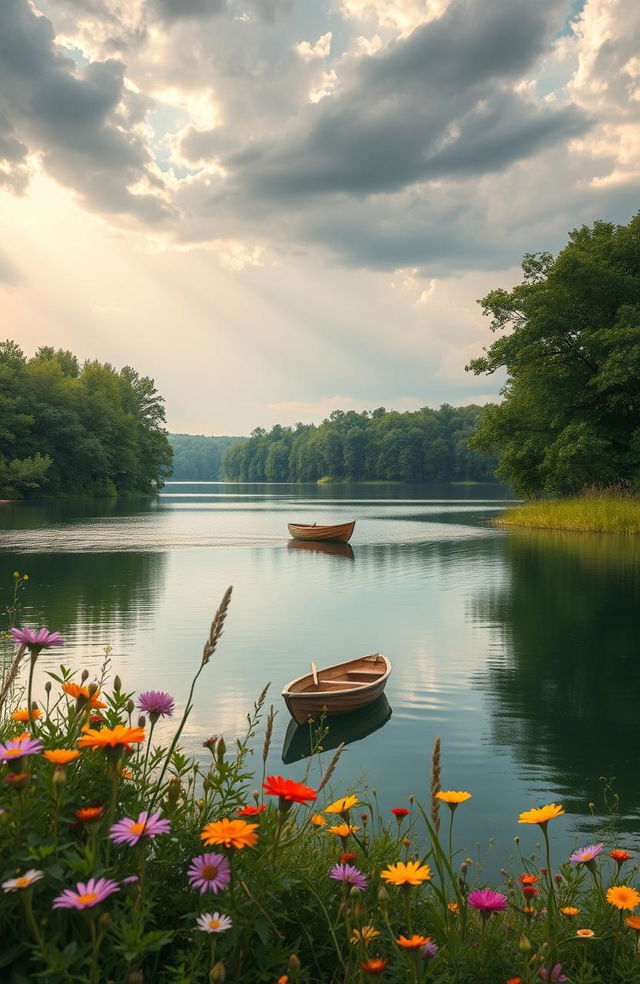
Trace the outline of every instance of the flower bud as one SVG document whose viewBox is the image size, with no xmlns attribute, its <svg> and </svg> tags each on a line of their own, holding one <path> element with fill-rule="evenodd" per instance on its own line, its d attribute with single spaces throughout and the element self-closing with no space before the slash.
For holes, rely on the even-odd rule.
<svg viewBox="0 0 640 984">
<path fill-rule="evenodd" d="M 147 727 L 146 726 L 146 719 L 144 715 L 140 714 L 138 718 L 138 727 L 143 728 Z"/>
<path fill-rule="evenodd" d="M 300 961 L 296 954 L 294 953 L 290 955 L 288 962 L 288 966 L 289 970 L 295 973 L 299 973 L 301 966 Z"/>
<path fill-rule="evenodd" d="M 352 910 L 354 918 L 357 922 L 361 922 L 365 912 L 365 908 L 363 903 L 361 899 L 354 902 Z M 352 895 L 355 887 L 351 889 L 351 895 Z M 357 889 L 354 891 L 359 894 Z"/>
<path fill-rule="evenodd" d="M 81 674 L 81 683 L 84 683 L 85 681 L 89 676 L 89 671 L 86 669 L 84 669 Z"/>
<path fill-rule="evenodd" d="M 407 837 L 403 838 L 402 842 L 404 847 L 409 847 L 411 843 L 411 839 Z"/>
<path fill-rule="evenodd" d="M 514 841 L 516 845 L 519 845 L 521 839 L 519 835 L 517 835 L 514 837 Z"/>
<path fill-rule="evenodd" d="M 115 693 L 120 693 L 122 686 L 121 679 L 119 675 L 114 676 L 113 689 Z"/>
<path fill-rule="evenodd" d="M 408 802 L 412 805 L 415 799 L 415 798 L 413 794 L 410 794 L 408 798 Z"/>
<path fill-rule="evenodd" d="M 97 683 L 95 682 L 94 682 L 89 685 L 88 689 L 89 695 L 90 697 L 94 697 L 98 692 L 99 688 Z"/>
<path fill-rule="evenodd" d="M 518 947 L 521 952 L 527 952 L 531 950 L 531 943 L 527 936 L 523 934 L 520 934 L 518 942 Z"/>
<path fill-rule="evenodd" d="M 170 806 L 175 806 L 180 796 L 182 789 L 182 785 L 180 779 L 174 776 L 169 780 L 167 795 L 167 799 Z"/>
<path fill-rule="evenodd" d="M 226 750 L 226 745 L 222 736 L 218 739 L 217 748 L 217 760 L 219 765 L 222 765 L 224 761 L 224 757 Z"/>
<path fill-rule="evenodd" d="M 52 687 L 51 681 L 47 681 L 45 684 L 45 690 L 47 694 L 50 694 Z"/>
<path fill-rule="evenodd" d="M 378 891 L 377 897 L 379 905 L 384 909 L 388 906 L 389 894 L 387 890 L 384 885 L 381 885 Z"/>
<path fill-rule="evenodd" d="M 209 976 L 209 981 L 213 984 L 224 984 L 226 977 L 225 965 L 222 961 L 218 961 L 211 969 Z"/>
<path fill-rule="evenodd" d="M 126 704 L 126 709 L 129 714 L 132 714 L 135 708 L 134 701 L 130 699 L 129 699 Z"/>
<path fill-rule="evenodd" d="M 52 780 L 52 784 L 59 786 L 64 786 L 66 782 L 67 778 L 66 773 L 66 769 L 62 766 L 58 765 L 53 769 Z"/>
<path fill-rule="evenodd" d="M 257 805 L 260 801 L 260 794 L 258 790 L 253 790 L 252 795 L 252 797 Z"/>
<path fill-rule="evenodd" d="M 98 918 L 97 922 L 99 926 L 106 928 L 110 926 L 112 922 L 112 916 L 107 912 L 103 912 Z"/>
</svg>

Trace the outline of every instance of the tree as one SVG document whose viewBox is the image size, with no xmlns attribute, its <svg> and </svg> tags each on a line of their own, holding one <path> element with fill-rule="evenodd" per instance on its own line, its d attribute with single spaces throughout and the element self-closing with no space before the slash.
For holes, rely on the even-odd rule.
<svg viewBox="0 0 640 984">
<path fill-rule="evenodd" d="M 491 331 L 504 333 L 466 368 L 477 374 L 507 369 L 502 404 L 489 406 L 469 446 L 478 451 L 499 455 L 498 473 L 523 495 L 575 493 L 587 484 L 640 481 L 640 212 L 625 227 L 600 221 L 571 232 L 568 244 L 555 259 L 549 253 L 525 254 L 522 265 L 524 281 L 510 291 L 495 289 L 480 301 L 486 315 L 492 316 Z"/>
</svg>

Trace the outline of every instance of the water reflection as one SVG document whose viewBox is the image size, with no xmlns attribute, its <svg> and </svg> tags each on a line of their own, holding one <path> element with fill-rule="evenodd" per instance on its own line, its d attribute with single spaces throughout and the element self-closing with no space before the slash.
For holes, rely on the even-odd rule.
<svg viewBox="0 0 640 984">
<path fill-rule="evenodd" d="M 325 720 L 323 727 L 328 729 L 321 742 L 322 750 L 327 751 L 335 750 L 341 743 L 348 745 L 367 737 L 384 726 L 391 717 L 392 709 L 386 696 L 382 695 L 366 707 L 348 714 L 334 716 Z M 318 723 L 299 725 L 291 719 L 284 740 L 281 760 L 287 765 L 309 756 L 318 744 Z"/>
<path fill-rule="evenodd" d="M 513 534 L 504 541 L 504 553 L 509 575 L 508 582 L 478 591 L 473 617 L 498 629 L 502 648 L 476 680 L 490 698 L 492 718 L 491 736 L 494 743 L 509 746 L 526 777 L 545 773 L 562 793 L 574 799 L 573 812 L 586 813 L 588 802 L 601 800 L 601 777 L 615 777 L 625 814 L 638 813 L 640 799 L 636 773 L 638 720 L 640 715 L 640 663 L 637 659 L 637 621 L 629 615 L 640 608 L 640 542 L 635 538 L 530 532 Z"/>
<path fill-rule="evenodd" d="M 345 558 L 353 561 L 355 557 L 353 549 L 349 543 L 306 541 L 290 540 L 286 548 L 291 551 L 302 551 L 311 554 L 324 554 L 329 556 Z"/>
</svg>

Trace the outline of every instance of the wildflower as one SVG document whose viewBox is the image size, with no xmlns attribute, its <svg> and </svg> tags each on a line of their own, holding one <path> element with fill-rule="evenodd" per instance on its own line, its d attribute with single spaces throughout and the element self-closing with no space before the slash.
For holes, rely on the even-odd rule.
<svg viewBox="0 0 640 984">
<path fill-rule="evenodd" d="M 558 963 L 552 967 L 550 974 L 547 968 L 539 968 L 539 975 L 542 980 L 556 983 L 557 982 L 565 982 L 569 980 L 562 972 L 562 965 Z"/>
<path fill-rule="evenodd" d="M 277 981 L 277 984 L 288 984 L 289 980 L 289 979 L 288 975 L 284 974 L 279 977 Z"/>
<path fill-rule="evenodd" d="M 5 777 L 5 781 L 11 784 L 14 788 L 19 789 L 23 788 L 27 783 L 30 778 L 29 773 L 21 771 L 7 774 Z"/>
<path fill-rule="evenodd" d="M 245 847 L 251 847 L 255 845 L 258 839 L 257 824 L 249 824 L 241 819 L 225 819 L 210 823 L 204 827 L 200 836 L 206 845 L 223 845 L 229 848 L 241 849 Z"/>
<path fill-rule="evenodd" d="M 358 800 L 356 796 L 350 795 L 350 796 L 339 799 L 325 808 L 324 812 L 331 814 L 342 814 L 347 812 L 358 804 Z"/>
<path fill-rule="evenodd" d="M 26 645 L 33 651 L 39 653 L 41 649 L 53 648 L 63 646 L 64 641 L 58 632 L 49 632 L 48 628 L 44 627 L 37 631 L 29 628 L 22 629 L 12 628 L 9 630 L 12 638 L 12 641 L 21 645 Z"/>
<path fill-rule="evenodd" d="M 368 883 L 366 877 L 353 865 L 343 863 L 335 866 L 330 870 L 329 875 L 331 879 L 348 884 L 361 891 L 365 890 Z"/>
<path fill-rule="evenodd" d="M 381 934 L 374 927 L 367 925 L 361 927 L 361 929 L 354 929 L 350 941 L 355 944 L 360 942 L 366 945 Z"/>
<path fill-rule="evenodd" d="M 174 698 L 166 692 L 156 691 L 148 691 L 140 694 L 138 700 L 138 709 L 143 712 L 148 714 L 152 723 L 155 723 L 159 717 L 172 717 L 174 710 Z"/>
<path fill-rule="evenodd" d="M 41 741 L 23 735 L 17 738 L 8 740 L 4 743 L 0 743 L 0 760 L 7 763 L 15 760 L 19 760 L 23 757 L 38 754 L 42 751 L 43 746 Z"/>
<path fill-rule="evenodd" d="M 528 873 L 524 873 L 519 876 L 519 881 L 521 885 L 528 885 L 526 884 L 535 885 L 539 881 L 539 877 Z"/>
<path fill-rule="evenodd" d="M 2 888 L 5 893 L 28 888 L 40 879 L 44 877 L 44 872 L 36 869 L 31 869 L 16 878 L 6 880 L 2 884 Z"/>
<path fill-rule="evenodd" d="M 397 886 L 406 885 L 418 885 L 432 878 L 432 873 L 429 865 L 422 865 L 416 861 L 412 861 L 407 863 L 399 862 L 394 865 L 389 865 L 386 870 L 381 872 L 381 877 L 385 880 Z"/>
<path fill-rule="evenodd" d="M 78 750 L 60 749 L 54 749 L 50 750 L 45 750 L 42 755 L 51 763 L 58 766 L 67 765 L 79 757 L 80 753 Z"/>
<path fill-rule="evenodd" d="M 540 808 L 535 808 L 524 812 L 519 815 L 519 823 L 538 824 L 544 829 L 550 820 L 564 814 L 564 806 L 557 804 L 550 804 Z"/>
<path fill-rule="evenodd" d="M 523 895 L 524 894 L 529 897 L 532 897 L 538 895 L 538 890 L 535 886 L 531 885 L 526 885 L 522 886 Z"/>
<path fill-rule="evenodd" d="M 447 803 L 452 811 L 456 809 L 458 805 L 472 797 L 471 792 L 450 790 L 448 791 L 439 791 L 434 794 L 436 798 L 441 801 Z"/>
<path fill-rule="evenodd" d="M 139 882 L 139 876 L 135 875 L 130 875 L 121 880 L 121 885 L 130 886 Z"/>
<path fill-rule="evenodd" d="M 430 960 L 437 956 L 438 950 L 437 944 L 434 941 L 430 940 L 422 947 L 421 954 L 422 958 L 426 961 Z"/>
<path fill-rule="evenodd" d="M 574 863 L 579 864 L 588 864 L 594 860 L 602 851 L 604 847 L 604 843 L 600 842 L 574 851 L 570 856 L 569 860 Z"/>
<path fill-rule="evenodd" d="M 338 825 L 333 825 L 327 828 L 329 832 L 343 838 L 347 838 L 351 834 L 356 832 L 361 828 L 358 826 L 343 824 Z"/>
<path fill-rule="evenodd" d="M 560 912 L 565 915 L 571 917 L 578 915 L 580 913 L 580 909 L 574 906 L 565 906 L 560 909 Z"/>
<path fill-rule="evenodd" d="M 395 941 L 399 946 L 406 949 L 417 949 L 424 946 L 430 942 L 430 938 L 416 934 L 414 934 L 409 938 L 402 935 Z"/>
<path fill-rule="evenodd" d="M 634 910 L 640 903 L 640 894 L 633 888 L 626 886 L 613 886 L 607 890 L 606 897 L 608 902 L 620 910 Z"/>
<path fill-rule="evenodd" d="M 535 909 L 533 906 L 529 905 L 524 905 L 522 911 L 526 916 L 531 916 L 535 913 Z"/>
<path fill-rule="evenodd" d="M 289 779 L 285 779 L 280 776 L 267 777 L 263 787 L 268 795 L 274 795 L 279 797 L 279 806 L 281 810 L 288 810 L 293 803 L 307 805 L 307 801 L 311 802 L 316 799 L 317 795 L 316 791 L 307 786 Z"/>
<path fill-rule="evenodd" d="M 252 816 L 258 815 L 266 810 L 266 806 L 264 805 L 256 806 L 258 805 L 247 805 L 243 807 L 236 810 L 237 817 Z"/>
<path fill-rule="evenodd" d="M 391 812 L 399 821 L 410 814 L 410 811 L 406 808 L 392 808 Z"/>
<path fill-rule="evenodd" d="M 99 730 L 87 728 L 84 734 L 79 738 L 78 744 L 83 747 L 98 748 L 123 748 L 126 744 L 144 742 L 144 729 L 137 727 L 133 728 L 122 725 L 117 725 L 113 728 L 103 728 Z"/>
<path fill-rule="evenodd" d="M 228 916 L 215 912 L 213 913 L 204 913 L 196 921 L 197 928 L 202 931 L 208 933 L 221 933 L 229 930 L 232 926 L 232 919 Z"/>
<path fill-rule="evenodd" d="M 503 894 L 487 889 L 479 889 L 471 892 L 468 896 L 466 901 L 469 906 L 481 912 L 483 916 L 502 911 L 507 908 L 507 899 Z"/>
<path fill-rule="evenodd" d="M 311 821 L 312 825 L 317 826 L 323 826 L 328 822 L 319 814 L 312 814 Z"/>
<path fill-rule="evenodd" d="M 202 742 L 203 747 L 209 748 L 212 752 L 214 750 L 217 742 L 217 736 L 212 736 Z"/>
<path fill-rule="evenodd" d="M 231 873 L 230 865 L 228 859 L 218 853 L 206 853 L 193 859 L 187 874 L 190 883 L 193 888 L 198 888 L 203 895 L 208 891 L 217 893 L 229 884 Z"/>
<path fill-rule="evenodd" d="M 609 852 L 609 856 L 614 860 L 615 860 L 619 868 L 625 861 L 632 859 L 631 858 L 631 854 L 623 849 L 614 849 Z"/>
<path fill-rule="evenodd" d="M 122 767 L 119 771 L 121 778 L 128 780 L 133 780 L 133 773 L 130 769 Z"/>
<path fill-rule="evenodd" d="M 576 936 L 580 937 L 589 938 L 595 936 L 595 932 L 592 929 L 584 928 L 576 930 Z"/>
<path fill-rule="evenodd" d="M 137 821 L 130 818 L 124 818 L 114 824 L 111 828 L 109 836 L 115 843 L 135 845 L 144 837 L 151 839 L 162 833 L 168 833 L 171 828 L 169 820 L 160 818 L 160 813 L 155 813 L 150 816 L 144 811 L 139 814 Z"/>
<path fill-rule="evenodd" d="M 520 977 L 513 977 L 515 978 L 506 979 L 505 984 L 522 984 L 522 978 Z"/>
<path fill-rule="evenodd" d="M 105 719 L 101 715 L 97 714 L 92 714 L 89 718 L 89 725 L 95 728 L 99 728 L 105 723 Z"/>
<path fill-rule="evenodd" d="M 366 961 L 360 963 L 359 966 L 365 973 L 375 975 L 383 973 L 388 964 L 388 961 L 378 958 L 371 958 Z"/>
<path fill-rule="evenodd" d="M 63 684 L 63 689 L 67 694 L 75 699 L 82 706 L 88 703 L 91 708 L 105 709 L 107 705 L 100 700 L 98 691 L 91 693 L 90 688 L 79 685 L 71 681 L 68 681 Z"/>
<path fill-rule="evenodd" d="M 451 902 L 447 904 L 447 908 L 455 915 L 458 915 L 460 910 L 459 904 L 455 902 Z"/>
<path fill-rule="evenodd" d="M 11 718 L 18 722 L 25 723 L 31 720 L 38 720 L 41 716 L 41 711 L 37 708 L 25 708 L 23 709 L 19 709 L 11 713 Z"/>
<path fill-rule="evenodd" d="M 629 916 L 625 918 L 625 924 L 629 927 L 637 932 L 640 932 L 640 916 Z"/>
<path fill-rule="evenodd" d="M 119 890 L 119 886 L 115 881 L 104 878 L 96 879 L 92 878 L 86 883 L 78 882 L 75 890 L 67 889 L 54 899 L 52 908 L 73 908 L 79 910 L 93 907 L 103 901 L 109 896 Z"/>
<path fill-rule="evenodd" d="M 342 853 L 340 856 L 340 862 L 344 864 L 345 863 L 350 863 L 356 860 L 357 856 L 355 853 Z"/>
</svg>

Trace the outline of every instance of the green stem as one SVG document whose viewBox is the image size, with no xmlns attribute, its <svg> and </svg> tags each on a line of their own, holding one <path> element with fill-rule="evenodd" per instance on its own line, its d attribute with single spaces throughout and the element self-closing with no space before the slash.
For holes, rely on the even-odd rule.
<svg viewBox="0 0 640 984">
<path fill-rule="evenodd" d="M 109 835 L 110 831 L 115 819 L 115 813 L 117 802 L 119 779 L 119 757 L 114 756 L 111 762 L 111 799 L 107 823 L 107 841 L 105 855 L 105 865 L 108 866 L 110 857 L 112 841 Z"/>
<path fill-rule="evenodd" d="M 29 716 L 29 727 L 32 735 L 34 738 L 36 734 L 35 725 L 35 721 L 31 711 L 32 703 L 32 688 L 34 669 L 40 651 L 38 648 L 30 649 L 30 665 L 28 683 L 27 700 L 27 704 Z"/>
<path fill-rule="evenodd" d="M 551 865 L 550 849 L 550 845 L 546 823 L 541 825 L 545 841 L 546 855 L 546 865 L 547 869 L 546 876 L 548 891 L 548 915 L 550 927 L 555 925 L 555 895 Z"/>
<path fill-rule="evenodd" d="M 149 732 L 143 768 L 142 780 L 141 785 L 144 787 L 146 780 L 148 763 L 151 747 L 153 733 L 157 719 L 151 719 Z"/>
<path fill-rule="evenodd" d="M 95 921 L 95 916 L 93 913 L 89 918 L 89 922 L 91 941 L 91 961 L 89 979 L 89 984 L 98 984 L 98 942 Z"/>
</svg>

